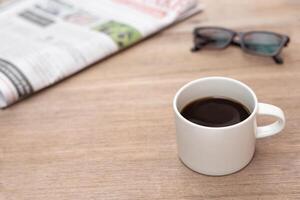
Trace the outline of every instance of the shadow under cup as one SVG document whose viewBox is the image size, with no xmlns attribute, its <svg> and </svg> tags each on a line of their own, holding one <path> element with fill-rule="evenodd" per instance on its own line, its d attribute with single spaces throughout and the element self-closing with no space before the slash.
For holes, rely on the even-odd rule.
<svg viewBox="0 0 300 200">
<path fill-rule="evenodd" d="M 182 87 L 177 93 L 174 98 L 173 107 L 175 114 L 177 144 L 179 157 L 186 166 L 197 172 L 208 175 L 219 176 L 233 173 L 245 167 L 251 160 L 254 154 L 256 137 L 256 121 L 255 116 L 258 108 L 258 104 L 256 96 L 252 90 L 246 85 L 236 80 L 223 77 L 209 77 L 196 80 L 189 83 Z M 248 118 L 236 124 L 223 127 L 209 127 L 196 124 L 185 119 L 180 113 L 184 107 L 192 101 L 207 97 L 220 97 L 234 100 L 244 105 L 251 113 Z"/>
</svg>

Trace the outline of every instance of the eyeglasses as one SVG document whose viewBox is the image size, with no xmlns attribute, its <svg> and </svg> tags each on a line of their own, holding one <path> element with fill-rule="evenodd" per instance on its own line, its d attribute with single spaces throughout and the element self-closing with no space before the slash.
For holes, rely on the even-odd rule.
<svg viewBox="0 0 300 200">
<path fill-rule="evenodd" d="M 198 51 L 205 47 L 205 48 L 216 49 L 223 49 L 231 45 L 239 46 L 244 52 L 256 55 L 272 57 L 277 64 L 282 64 L 283 60 L 279 55 L 283 47 L 287 46 L 290 40 L 288 36 L 272 32 L 262 31 L 240 32 L 236 32 L 232 30 L 227 29 L 218 27 L 200 27 L 194 29 L 194 46 L 192 49 L 193 52 Z"/>
</svg>

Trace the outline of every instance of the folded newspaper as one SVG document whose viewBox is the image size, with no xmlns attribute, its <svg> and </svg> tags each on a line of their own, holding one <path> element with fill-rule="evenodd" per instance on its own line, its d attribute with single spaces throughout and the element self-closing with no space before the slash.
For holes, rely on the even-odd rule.
<svg viewBox="0 0 300 200">
<path fill-rule="evenodd" d="M 0 108 L 4 108 L 79 71 L 96 62 L 122 49 L 127 47 L 156 32 L 174 23 L 198 12 L 202 9 L 201 5 L 197 4 L 197 0 L 78 0 L 10 0 L 6 1 L 0 0 L 0 49 Z"/>
</svg>

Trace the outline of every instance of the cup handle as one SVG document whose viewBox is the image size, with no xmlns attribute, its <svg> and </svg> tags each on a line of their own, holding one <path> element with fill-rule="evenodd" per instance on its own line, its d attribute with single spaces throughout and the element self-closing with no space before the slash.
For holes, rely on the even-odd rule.
<svg viewBox="0 0 300 200">
<path fill-rule="evenodd" d="M 263 103 L 259 103 L 258 106 L 258 115 L 262 115 L 271 116 L 277 118 L 277 121 L 269 125 L 257 127 L 256 139 L 257 138 L 262 138 L 274 135 L 278 133 L 284 128 L 285 124 L 285 117 L 283 111 L 279 108 L 273 105 Z"/>
</svg>

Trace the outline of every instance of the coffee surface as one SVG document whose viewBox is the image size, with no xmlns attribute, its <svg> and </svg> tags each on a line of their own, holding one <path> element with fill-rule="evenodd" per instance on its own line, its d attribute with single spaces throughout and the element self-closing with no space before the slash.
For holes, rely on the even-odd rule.
<svg viewBox="0 0 300 200">
<path fill-rule="evenodd" d="M 243 121 L 250 116 L 250 112 L 245 106 L 238 102 L 230 99 L 210 97 L 206 98 L 202 98 L 194 101 L 185 106 L 181 112 L 182 116 L 188 120 L 199 125 L 210 127 L 223 127 L 233 125 Z"/>
</svg>

